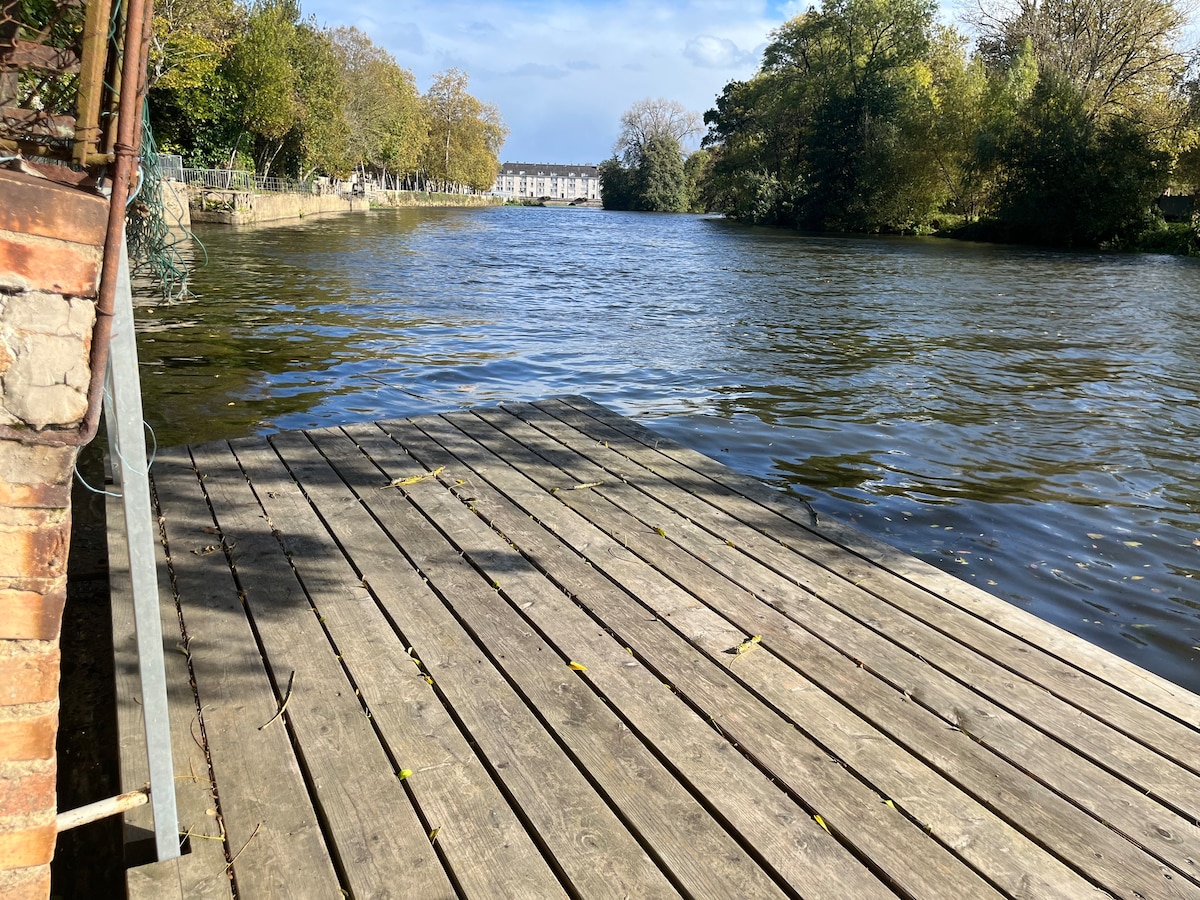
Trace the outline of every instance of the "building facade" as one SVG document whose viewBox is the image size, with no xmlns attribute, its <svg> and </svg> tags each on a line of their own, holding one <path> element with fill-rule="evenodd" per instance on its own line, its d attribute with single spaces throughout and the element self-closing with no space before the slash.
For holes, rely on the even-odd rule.
<svg viewBox="0 0 1200 900">
<path fill-rule="evenodd" d="M 600 181 L 597 167 L 590 165 L 566 165 L 535 163 L 503 163 L 490 194 L 509 200 L 529 200 L 548 199 L 564 201 L 589 200 L 600 200 Z"/>
</svg>

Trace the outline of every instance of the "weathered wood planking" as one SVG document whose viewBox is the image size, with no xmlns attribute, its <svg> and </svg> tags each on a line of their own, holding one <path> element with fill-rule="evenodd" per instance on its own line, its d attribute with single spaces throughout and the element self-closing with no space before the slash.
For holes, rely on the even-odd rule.
<svg viewBox="0 0 1200 900">
<path fill-rule="evenodd" d="M 233 864 L 230 868 L 239 894 L 278 897 L 334 896 L 341 888 L 285 728 L 278 723 L 262 727 L 274 717 L 278 706 L 235 580 L 235 571 L 213 572 L 208 557 L 237 552 L 236 541 L 218 532 L 189 455 L 167 450 L 155 464 L 155 485 L 159 503 L 175 512 L 162 524 L 185 638 L 176 651 L 190 660 L 203 717 L 205 740 L 218 789 L 217 803 Z"/>
<path fill-rule="evenodd" d="M 196 632 L 191 661 L 205 717 L 218 799 L 229 833 L 219 852 L 222 876 L 230 856 L 239 896 L 324 895 L 339 882 L 356 896 L 487 897 L 1088 897 L 1200 897 L 1200 699 L 855 531 L 814 517 L 800 504 L 584 399 L 575 398 L 207 445 L 167 456 L 155 480 L 173 565 L 165 584 Z M 269 758 L 231 762 L 230 748 L 259 742 L 271 734 Z M 256 848 L 244 833 L 258 821 L 293 822 Z M 173 719 L 197 715 L 191 688 L 172 691 Z M 284 715 L 262 733 L 256 728 L 282 704 L 291 672 L 297 673 Z M 203 868 L 187 858 L 158 881 Z M 229 652 L 217 658 L 201 641 L 205 632 Z"/>
<path fill-rule="evenodd" d="M 165 671 L 168 682 L 168 698 L 179 828 L 191 851 L 173 861 L 133 866 L 127 870 L 126 889 L 129 900 L 166 900 L 170 898 L 231 898 L 232 892 L 222 826 L 216 815 L 215 793 L 201 736 L 200 720 L 187 659 L 179 650 L 181 638 L 177 606 L 161 540 L 156 546 Z M 108 532 L 121 786 L 123 791 L 143 789 L 149 781 L 137 656 L 131 581 L 128 569 L 123 503 L 117 497 L 106 502 L 106 523 Z M 151 842 L 154 828 L 150 805 L 127 812 L 124 817 L 126 844 Z"/>
</svg>

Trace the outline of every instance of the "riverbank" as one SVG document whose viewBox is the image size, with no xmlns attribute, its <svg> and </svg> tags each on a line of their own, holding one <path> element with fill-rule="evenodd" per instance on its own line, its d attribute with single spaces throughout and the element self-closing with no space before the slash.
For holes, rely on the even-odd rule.
<svg viewBox="0 0 1200 900">
<path fill-rule="evenodd" d="M 333 194 L 257 193 L 249 191 L 221 190 L 204 187 L 188 187 L 191 222 L 230 225 L 246 225 L 277 221 L 296 220 L 322 215 L 364 212 L 369 209 L 368 201 L 361 197 L 348 198 Z"/>
<path fill-rule="evenodd" d="M 370 191 L 367 196 L 372 207 L 391 208 L 479 208 L 503 205 L 504 201 L 500 198 L 482 194 L 459 194 L 423 191 L 398 191 L 394 190 L 382 191 Z"/>
</svg>

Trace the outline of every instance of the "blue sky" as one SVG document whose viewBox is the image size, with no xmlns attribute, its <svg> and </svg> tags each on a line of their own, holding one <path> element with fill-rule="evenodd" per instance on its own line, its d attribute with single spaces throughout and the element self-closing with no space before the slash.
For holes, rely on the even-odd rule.
<svg viewBox="0 0 1200 900">
<path fill-rule="evenodd" d="M 423 91 L 435 73 L 456 65 L 471 76 L 471 93 L 498 106 L 511 132 L 501 156 L 507 162 L 598 163 L 609 156 L 618 133 L 620 114 L 638 99 L 664 97 L 703 113 L 728 81 L 753 74 L 771 31 L 810 4 L 796 0 L 694 0 L 411 0 L 402 3 L 395 0 L 305 0 L 303 10 L 325 25 L 356 25 L 414 73 Z"/>
</svg>

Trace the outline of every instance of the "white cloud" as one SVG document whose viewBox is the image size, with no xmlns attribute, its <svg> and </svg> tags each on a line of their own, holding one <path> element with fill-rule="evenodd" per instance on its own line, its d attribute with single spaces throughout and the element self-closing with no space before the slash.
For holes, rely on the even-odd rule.
<svg viewBox="0 0 1200 900">
<path fill-rule="evenodd" d="M 684 48 L 683 55 L 699 67 L 717 69 L 727 69 L 746 63 L 751 56 L 739 49 L 735 43 L 727 38 L 720 38 L 710 35 L 701 35 L 688 40 Z"/>
<path fill-rule="evenodd" d="M 304 11 L 331 25 L 362 23 L 370 37 L 395 55 L 401 65 L 411 69 L 424 89 L 435 73 L 453 65 L 471 75 L 471 91 L 483 101 L 496 104 L 511 132 L 502 156 L 508 159 L 571 163 L 597 162 L 607 157 L 617 136 L 620 114 L 633 103 L 648 96 L 676 100 L 701 113 L 710 108 L 727 81 L 753 74 L 768 34 L 788 17 L 777 0 L 454 0 L 413 0 L 399 5 L 390 0 L 357 0 L 351 3 L 307 0 Z"/>
</svg>

